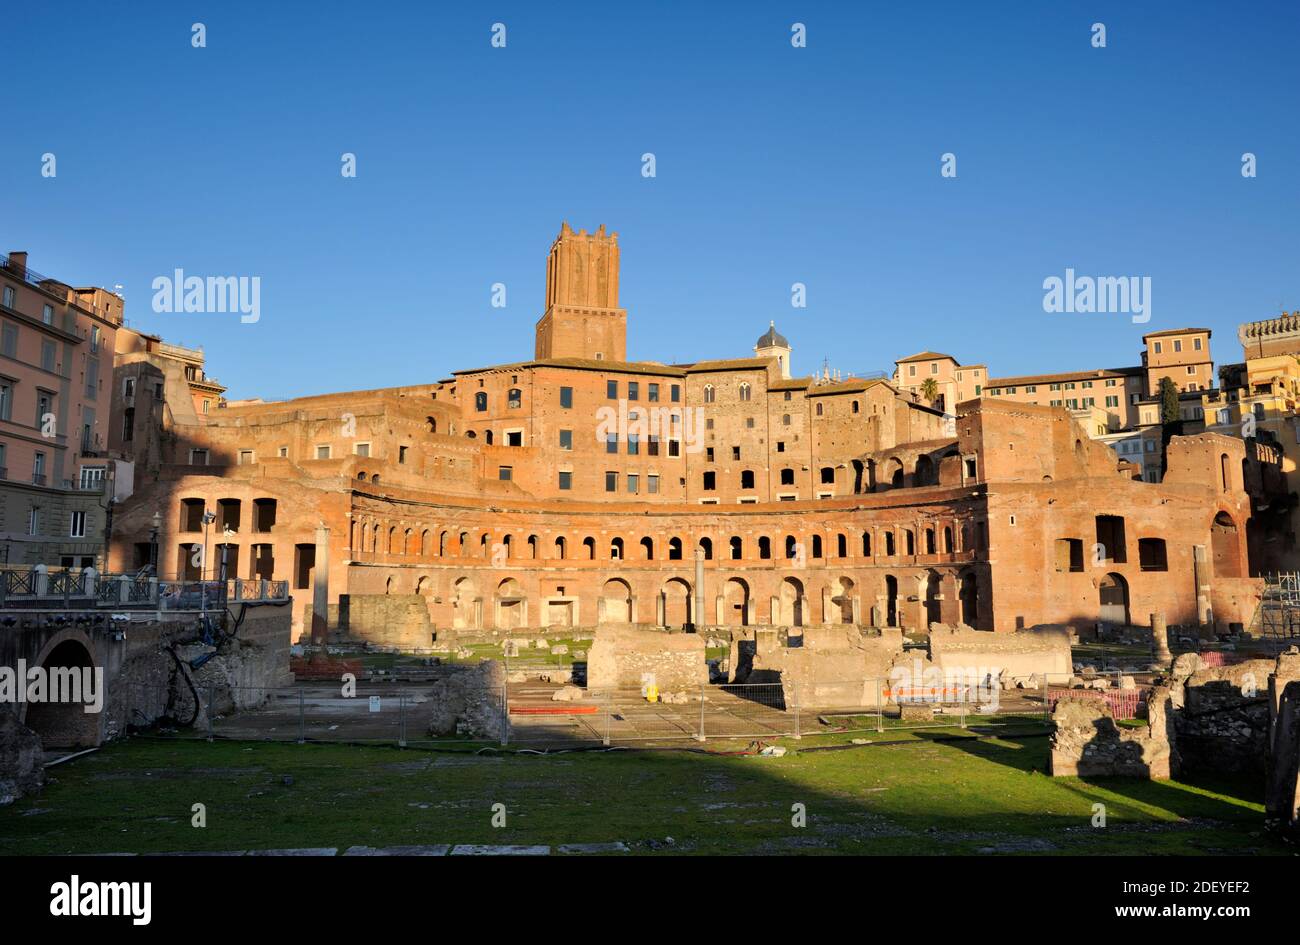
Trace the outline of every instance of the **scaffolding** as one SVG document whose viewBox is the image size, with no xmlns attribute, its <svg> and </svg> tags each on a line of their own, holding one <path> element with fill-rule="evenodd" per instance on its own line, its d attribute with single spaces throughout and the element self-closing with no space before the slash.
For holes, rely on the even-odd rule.
<svg viewBox="0 0 1300 945">
<path fill-rule="evenodd" d="M 1252 635 L 1279 642 L 1290 641 L 1300 638 L 1300 572 L 1265 573 L 1263 593 L 1250 627 Z"/>
</svg>

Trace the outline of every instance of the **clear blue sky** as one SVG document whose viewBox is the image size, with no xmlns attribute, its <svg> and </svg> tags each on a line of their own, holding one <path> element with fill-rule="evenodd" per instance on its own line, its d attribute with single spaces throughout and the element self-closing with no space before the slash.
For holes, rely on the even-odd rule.
<svg viewBox="0 0 1300 945">
<path fill-rule="evenodd" d="M 799 373 L 829 361 L 844 371 L 891 370 L 893 359 L 929 347 L 1007 374 L 1136 363 L 1142 332 L 1184 325 L 1211 326 L 1219 362 L 1240 359 L 1235 325 L 1300 307 L 1300 4 L 1156 2 L 746 3 L 381 3 L 14 3 L 4 12 L 6 113 L 0 143 L 0 251 L 28 249 L 33 268 L 74 284 L 123 285 L 130 323 L 181 344 L 202 345 L 230 397 L 271 397 L 435 381 L 453 370 L 531 357 L 549 244 L 564 218 L 576 228 L 605 224 L 620 233 L 630 358 L 668 360 L 745 355 L 772 318 L 793 343 Z M 246 326 L 236 316 L 152 313 L 150 281 L 179 267 L 189 274 L 261 276 L 262 321 Z M 1042 281 L 1069 266 L 1082 274 L 1151 276 L 1153 320 L 1143 327 L 1123 315 L 1044 314 Z M 791 48 L 790 23 L 807 23 L 808 48 Z M 940 178 L 941 153 L 957 154 L 957 180 Z M 808 308 L 790 307 L 790 284 L 808 285 Z M 357 154 L 358 178 L 340 177 L 341 153 Z M 1091 48 L 1090 24 L 1106 23 L 1108 48 Z M 191 23 L 207 24 L 207 49 L 190 47 Z M 508 307 L 490 307 L 491 283 L 507 284 Z M 1258 155 L 1258 178 L 1240 176 L 1244 151 Z M 41 154 L 57 154 L 57 178 L 40 177 Z M 494 21 L 507 24 L 507 48 L 489 46 Z M 641 153 L 656 154 L 658 177 L 640 176 Z"/>
</svg>

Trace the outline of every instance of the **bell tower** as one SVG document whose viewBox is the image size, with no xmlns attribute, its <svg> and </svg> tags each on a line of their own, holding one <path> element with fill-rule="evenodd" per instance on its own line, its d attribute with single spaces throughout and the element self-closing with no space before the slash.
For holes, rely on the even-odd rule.
<svg viewBox="0 0 1300 945">
<path fill-rule="evenodd" d="M 575 233 L 565 221 L 548 254 L 545 309 L 536 326 L 535 358 L 580 358 L 621 362 L 626 360 L 626 310 L 618 307 L 619 251 L 616 233 L 607 233 L 603 224 L 592 235 L 581 229 Z"/>
</svg>

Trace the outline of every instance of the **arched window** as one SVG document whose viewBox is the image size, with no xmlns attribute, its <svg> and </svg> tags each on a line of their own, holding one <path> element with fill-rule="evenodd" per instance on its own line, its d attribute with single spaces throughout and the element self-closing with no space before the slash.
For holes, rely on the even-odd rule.
<svg viewBox="0 0 1300 945">
<path fill-rule="evenodd" d="M 780 485 L 794 485 L 795 481 L 795 474 L 793 468 L 781 468 L 780 473 Z"/>
<path fill-rule="evenodd" d="M 649 537 L 643 537 L 640 542 L 641 547 L 643 551 L 643 558 L 648 561 L 653 560 L 654 556 L 653 540 Z"/>
<path fill-rule="evenodd" d="M 583 541 L 583 546 L 586 551 L 587 559 L 590 560 L 595 560 L 595 539 L 592 537 L 586 537 Z"/>
<path fill-rule="evenodd" d="M 566 539 L 562 536 L 560 536 L 555 539 L 555 546 L 556 558 L 561 560 L 565 559 L 567 546 Z"/>
<path fill-rule="evenodd" d="M 822 416 L 824 412 L 824 406 L 820 401 L 816 405 L 816 409 L 815 411 L 817 416 Z"/>
<path fill-rule="evenodd" d="M 669 552 L 668 556 L 669 560 L 682 560 L 682 542 L 680 538 L 674 537 L 669 540 Z"/>
<path fill-rule="evenodd" d="M 475 408 L 477 412 L 485 412 L 488 408 L 488 396 L 486 392 L 480 391 L 475 394 Z"/>
<path fill-rule="evenodd" d="M 794 559 L 797 555 L 797 548 L 798 544 L 796 538 L 792 535 L 788 535 L 785 540 L 785 555 L 786 559 Z"/>
<path fill-rule="evenodd" d="M 622 538 L 614 538 L 611 542 L 610 558 L 616 560 L 620 560 L 624 558 L 624 543 Z"/>
<path fill-rule="evenodd" d="M 847 536 L 840 532 L 837 536 L 837 547 L 836 549 L 838 558 L 844 558 L 848 556 L 848 549 Z"/>
<path fill-rule="evenodd" d="M 820 559 L 823 555 L 822 538 L 819 534 L 812 537 L 812 557 L 815 559 Z"/>
<path fill-rule="evenodd" d="M 769 537 L 763 536 L 759 538 L 759 558 L 766 560 L 771 558 L 771 541 Z"/>
<path fill-rule="evenodd" d="M 487 445 L 493 445 L 493 434 L 491 430 L 486 430 L 484 436 L 485 434 L 485 441 Z"/>
<path fill-rule="evenodd" d="M 711 539 L 706 537 L 704 537 L 699 540 L 699 547 L 703 552 L 703 556 L 705 560 L 712 560 L 713 552 L 713 545 Z"/>
<path fill-rule="evenodd" d="M 861 536 L 862 542 L 862 557 L 871 557 L 872 553 L 871 533 L 868 531 L 863 531 Z"/>
<path fill-rule="evenodd" d="M 743 553 L 743 541 L 739 536 L 734 536 L 729 539 L 730 556 L 732 560 L 741 560 Z"/>
<path fill-rule="evenodd" d="M 829 467 L 822 467 L 820 471 L 820 482 L 823 484 L 828 484 L 833 485 L 835 482 L 835 471 L 833 467 L 827 466 Z"/>
<path fill-rule="evenodd" d="M 753 470 L 742 470 L 740 480 L 740 488 L 746 490 L 752 490 L 755 486 L 755 478 Z"/>
<path fill-rule="evenodd" d="M 751 398 L 751 388 L 750 384 L 746 382 L 741 382 L 739 389 L 739 397 L 742 402 L 748 402 Z"/>
<path fill-rule="evenodd" d="M 517 388 L 511 388 L 508 392 L 508 396 L 507 405 L 509 409 L 517 409 L 521 407 L 522 394 L 521 390 Z"/>
<path fill-rule="evenodd" d="M 715 400 L 715 388 L 710 384 L 706 384 L 703 390 L 703 399 L 705 403 L 713 403 Z"/>
</svg>

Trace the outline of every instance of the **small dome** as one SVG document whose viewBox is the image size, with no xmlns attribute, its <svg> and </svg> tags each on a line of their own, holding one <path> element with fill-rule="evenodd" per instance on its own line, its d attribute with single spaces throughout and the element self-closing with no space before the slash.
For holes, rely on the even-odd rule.
<svg viewBox="0 0 1300 945">
<path fill-rule="evenodd" d="M 757 340 L 755 347 L 760 349 L 770 347 L 782 347 L 789 348 L 790 346 L 786 338 L 777 332 L 774 326 L 774 322 L 770 322 L 768 331 Z"/>
</svg>

